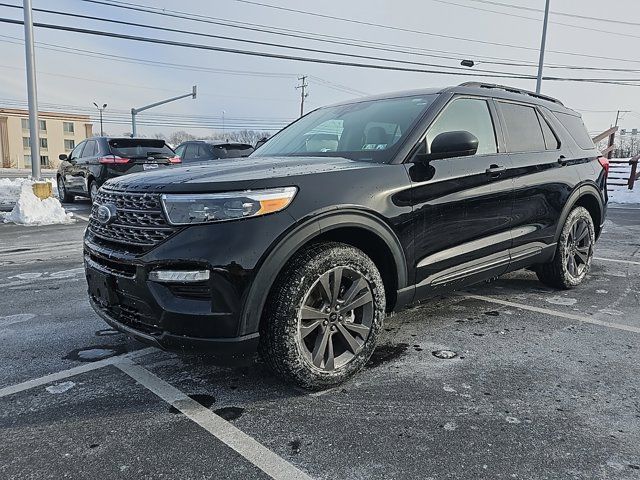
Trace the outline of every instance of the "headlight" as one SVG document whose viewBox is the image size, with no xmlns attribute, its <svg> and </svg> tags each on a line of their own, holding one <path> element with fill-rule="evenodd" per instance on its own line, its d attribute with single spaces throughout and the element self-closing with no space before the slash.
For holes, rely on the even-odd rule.
<svg viewBox="0 0 640 480">
<path fill-rule="evenodd" d="M 283 187 L 270 189 L 206 194 L 165 194 L 161 197 L 164 210 L 170 223 L 174 225 L 181 225 L 205 223 L 225 221 L 258 216 L 283 210 L 291 203 L 297 191 L 297 187 Z"/>
</svg>

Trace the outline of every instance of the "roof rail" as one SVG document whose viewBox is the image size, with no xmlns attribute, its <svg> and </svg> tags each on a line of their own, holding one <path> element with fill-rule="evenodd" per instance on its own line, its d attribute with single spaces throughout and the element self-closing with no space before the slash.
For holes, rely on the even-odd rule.
<svg viewBox="0 0 640 480">
<path fill-rule="evenodd" d="M 474 87 L 492 89 L 499 89 L 514 93 L 520 94 L 527 95 L 548 101 L 564 106 L 562 102 L 555 98 L 537 93 L 530 91 L 512 87 L 502 85 L 479 82 L 466 82 L 459 85 L 459 86 L 470 87 Z"/>
</svg>

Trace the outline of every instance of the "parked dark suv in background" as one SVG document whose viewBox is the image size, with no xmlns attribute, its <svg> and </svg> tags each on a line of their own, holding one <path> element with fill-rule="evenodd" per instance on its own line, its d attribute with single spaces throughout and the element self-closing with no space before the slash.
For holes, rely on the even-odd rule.
<svg viewBox="0 0 640 480">
<path fill-rule="evenodd" d="M 605 219 L 607 160 L 600 157 L 578 114 L 555 99 L 512 88 L 485 84 L 465 84 L 456 87 L 421 90 L 361 99 L 315 110 L 281 131 L 248 158 L 112 179 L 102 187 L 96 201 L 104 215 L 92 216 L 85 237 L 85 261 L 91 305 L 108 324 L 149 344 L 173 350 L 258 351 L 275 372 L 303 387 L 315 389 L 335 385 L 364 367 L 374 349 L 386 313 L 439 292 L 459 288 L 526 267 L 533 269 L 544 284 L 567 289 L 582 283 L 590 267 L 594 246 Z"/>
<path fill-rule="evenodd" d="M 139 138 L 124 138 L 94 137 L 83 141 L 72 150 L 69 155 L 62 154 L 58 157 L 62 160 L 57 173 L 57 182 L 59 197 L 62 202 L 72 202 L 75 196 L 89 197 L 93 201 L 101 185 L 110 178 L 132 173 L 153 170 L 177 164 L 181 161 L 170 147 L 162 140 Z"/>
<path fill-rule="evenodd" d="M 184 142 L 176 148 L 176 154 L 181 158 L 184 165 L 197 162 L 203 162 L 213 160 L 229 158 L 247 157 L 255 150 L 250 144 L 211 141 L 207 140 L 196 140 Z"/>
</svg>

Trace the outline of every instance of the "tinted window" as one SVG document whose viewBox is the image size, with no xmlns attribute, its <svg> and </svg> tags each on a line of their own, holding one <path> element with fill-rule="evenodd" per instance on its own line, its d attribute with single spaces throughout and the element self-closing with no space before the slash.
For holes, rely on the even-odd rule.
<svg viewBox="0 0 640 480">
<path fill-rule="evenodd" d="M 164 140 L 154 139 L 123 138 L 121 139 L 113 139 L 109 140 L 109 145 L 113 154 L 125 158 L 172 158 L 175 154 L 172 149 L 165 144 Z"/>
<path fill-rule="evenodd" d="M 208 145 L 209 150 L 209 154 L 211 157 L 216 159 L 221 158 L 236 158 L 249 156 L 254 150 L 252 146 L 248 144 L 222 144 L 218 145 Z M 334 143 L 337 144 L 337 138 Z"/>
<path fill-rule="evenodd" d="M 82 157 L 86 158 L 95 156 L 96 154 L 96 142 L 94 141 L 87 141 L 84 149 L 82 155 Z"/>
<path fill-rule="evenodd" d="M 537 115 L 535 108 L 528 106 L 510 103 L 499 102 L 502 113 L 506 124 L 507 136 L 507 147 L 510 152 L 531 152 L 544 151 L 546 148 L 543 133 Z"/>
<path fill-rule="evenodd" d="M 184 157 L 183 155 L 183 160 L 191 160 L 195 158 L 197 152 L 197 148 L 196 144 L 190 143 L 185 146 Z"/>
<path fill-rule="evenodd" d="M 77 146 L 76 146 L 70 154 L 69 157 L 71 159 L 75 159 L 79 158 L 82 154 L 82 151 L 84 147 L 86 142 L 82 142 Z"/>
<path fill-rule="evenodd" d="M 177 156 L 182 157 L 180 158 L 184 157 L 184 153 L 186 148 L 186 145 L 183 144 L 176 148 L 175 152 Z"/>
<path fill-rule="evenodd" d="M 562 124 L 568 131 L 579 146 L 584 149 L 594 149 L 594 144 L 586 129 L 581 117 L 562 113 L 554 112 L 555 115 Z"/>
<path fill-rule="evenodd" d="M 558 140 L 545 118 L 538 112 L 537 112 L 542 129 L 546 148 L 548 150 L 554 150 L 558 149 L 560 145 Z"/>
<path fill-rule="evenodd" d="M 414 96 L 363 101 L 318 109 L 301 118 L 274 136 L 253 155 L 258 156 L 340 156 L 352 159 L 385 163 L 392 160 L 402 137 L 406 135 L 435 99 L 437 95 L 419 95 Z M 396 131 L 401 132 L 400 136 L 393 135 Z"/>
<path fill-rule="evenodd" d="M 465 98 L 461 98 L 451 102 L 439 116 L 429 129 L 426 136 L 428 153 L 431 151 L 431 144 L 437 135 L 447 132 L 456 131 L 466 131 L 472 133 L 479 140 L 477 154 L 491 154 L 497 152 L 495 132 L 488 105 L 486 101 L 481 99 Z"/>
</svg>

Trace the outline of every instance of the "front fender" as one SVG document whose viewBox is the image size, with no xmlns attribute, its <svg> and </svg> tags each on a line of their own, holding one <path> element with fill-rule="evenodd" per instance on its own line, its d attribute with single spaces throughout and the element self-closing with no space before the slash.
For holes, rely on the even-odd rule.
<svg viewBox="0 0 640 480">
<path fill-rule="evenodd" d="M 331 230 L 343 227 L 353 227 L 362 228 L 376 234 L 388 247 L 392 253 L 396 268 L 398 290 L 407 286 L 407 267 L 403 249 L 399 240 L 391 228 L 374 214 L 364 210 L 354 209 L 333 209 L 316 214 L 294 227 L 286 234 L 278 239 L 265 255 L 257 274 L 251 286 L 242 310 L 239 335 L 244 335 L 258 331 L 263 309 L 270 291 L 279 273 L 290 258 L 305 245 L 318 236 Z"/>
</svg>

